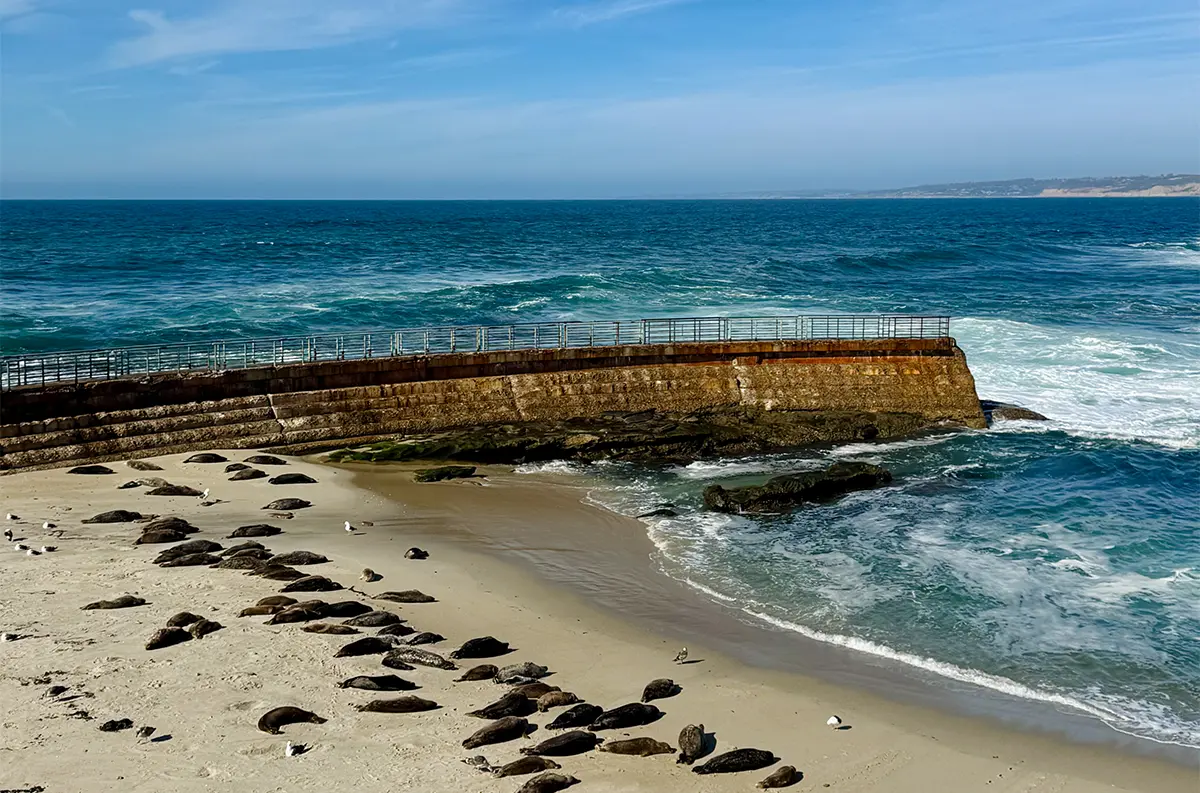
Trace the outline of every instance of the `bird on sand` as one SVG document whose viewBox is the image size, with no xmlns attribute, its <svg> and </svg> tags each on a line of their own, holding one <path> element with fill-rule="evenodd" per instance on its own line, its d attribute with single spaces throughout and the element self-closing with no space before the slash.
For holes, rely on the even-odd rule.
<svg viewBox="0 0 1200 793">
<path fill-rule="evenodd" d="M 13 546 L 16 551 L 20 552 L 29 550 L 29 547 L 23 544 L 18 543 Z"/>
<path fill-rule="evenodd" d="M 199 500 L 204 501 L 208 500 L 210 493 L 210 489 L 206 488 L 199 497 Z"/>
<path fill-rule="evenodd" d="M 13 633 L 6 632 L 4 633 L 0 633 L 0 642 L 8 642 L 17 640 L 19 638 L 17 634 Z"/>
<path fill-rule="evenodd" d="M 344 530 L 347 532 L 352 533 L 356 531 L 356 528 L 348 521 L 344 521 Z"/>
<path fill-rule="evenodd" d="M 285 756 L 290 757 L 300 755 L 306 750 L 306 746 L 302 744 L 296 744 L 289 741 L 285 747 Z"/>
<path fill-rule="evenodd" d="M 39 549 L 41 553 L 48 553 L 53 552 L 57 550 L 57 546 L 43 546 Z"/>
<path fill-rule="evenodd" d="M 156 729 L 154 726 L 147 725 L 137 729 L 136 736 L 139 741 L 147 739 L 154 733 Z"/>
<path fill-rule="evenodd" d="M 11 529 L 4 529 L 3 535 L 6 541 L 11 542 L 13 539 L 14 535 Z"/>
<path fill-rule="evenodd" d="M 674 663 L 680 664 L 686 661 L 688 657 L 688 650 L 685 646 L 677 653 L 674 659 Z"/>
<path fill-rule="evenodd" d="M 826 724 L 830 727 L 834 729 L 838 729 L 842 724 L 842 719 L 836 715 L 832 715 L 827 719 Z"/>
<path fill-rule="evenodd" d="M 12 513 L 6 513 L 6 519 L 10 521 L 15 521 L 19 520 L 19 516 Z"/>
<path fill-rule="evenodd" d="M 43 530 L 50 530 L 56 528 L 56 524 L 49 522 L 44 522 L 42 525 Z"/>
</svg>

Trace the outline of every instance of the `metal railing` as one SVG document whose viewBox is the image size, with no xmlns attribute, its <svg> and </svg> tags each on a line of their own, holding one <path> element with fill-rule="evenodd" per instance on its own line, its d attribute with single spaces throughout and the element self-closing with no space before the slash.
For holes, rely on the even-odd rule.
<svg viewBox="0 0 1200 793">
<path fill-rule="evenodd" d="M 902 315 L 808 315 L 804 316 L 668 318 L 632 320 L 552 322 L 505 325 L 454 326 L 343 333 L 204 343 L 183 343 L 94 350 L 20 354 L 0 358 L 0 390 L 20 386 L 105 380 L 157 373 L 189 371 L 218 371 L 325 361 L 417 356 L 444 353 L 729 341 L 916 338 L 949 337 L 949 317 Z"/>
</svg>

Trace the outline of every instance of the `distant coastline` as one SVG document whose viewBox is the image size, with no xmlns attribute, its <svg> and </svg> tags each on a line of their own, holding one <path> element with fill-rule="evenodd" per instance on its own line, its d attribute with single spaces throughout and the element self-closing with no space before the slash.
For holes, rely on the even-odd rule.
<svg viewBox="0 0 1200 793">
<path fill-rule="evenodd" d="M 1200 196 L 1200 174 L 1166 174 L 1156 176 L 1094 177 L 1051 179 L 1021 179 L 998 181 L 933 184 L 887 190 L 853 191 L 770 191 L 719 195 L 712 198 L 770 199 L 918 199 L 941 198 L 1149 198 Z"/>
</svg>

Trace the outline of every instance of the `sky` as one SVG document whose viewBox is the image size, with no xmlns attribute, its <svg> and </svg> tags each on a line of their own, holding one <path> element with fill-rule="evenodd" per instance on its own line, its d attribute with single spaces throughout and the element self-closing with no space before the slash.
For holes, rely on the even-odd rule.
<svg viewBox="0 0 1200 793">
<path fill-rule="evenodd" d="M 109 198 L 605 198 L 884 188 L 952 181 L 1200 172 L 1200 7 L 1195 0 L 0 0 L 0 197 Z"/>
</svg>

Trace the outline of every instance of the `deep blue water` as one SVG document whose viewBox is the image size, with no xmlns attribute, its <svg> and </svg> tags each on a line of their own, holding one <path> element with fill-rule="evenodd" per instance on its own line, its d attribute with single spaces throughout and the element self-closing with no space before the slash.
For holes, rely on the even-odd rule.
<svg viewBox="0 0 1200 793">
<path fill-rule="evenodd" d="M 869 312 L 950 313 L 983 397 L 1019 402 L 1052 416 L 1048 426 L 1011 422 L 987 431 L 659 469 L 600 464 L 585 472 L 603 481 L 593 498 L 628 513 L 665 499 L 680 505 L 684 515 L 647 526 L 666 573 L 777 625 L 963 680 L 1091 713 L 1124 731 L 1163 741 L 1200 745 L 1200 200 L 1097 200 L 449 203 L 331 202 L 0 202 L 0 349 L 10 352 L 432 324 L 710 314 Z M 896 472 L 896 485 L 776 519 L 715 516 L 699 512 L 699 492 L 711 482 L 746 482 L 827 462 L 831 458 L 880 460 Z"/>
</svg>

